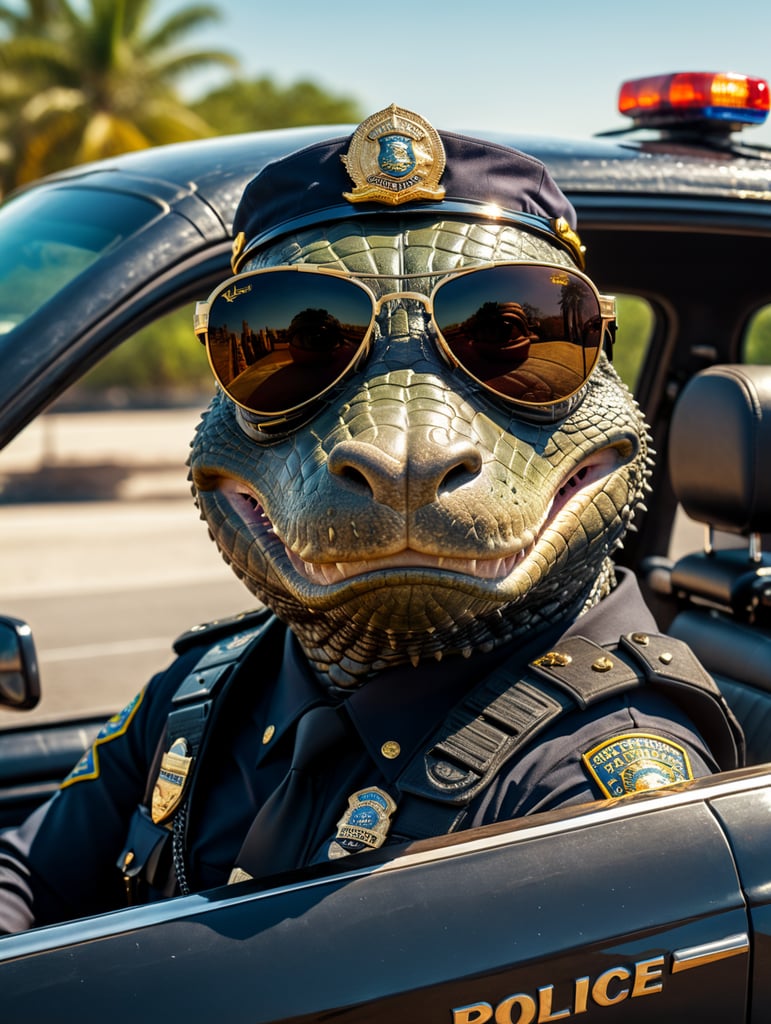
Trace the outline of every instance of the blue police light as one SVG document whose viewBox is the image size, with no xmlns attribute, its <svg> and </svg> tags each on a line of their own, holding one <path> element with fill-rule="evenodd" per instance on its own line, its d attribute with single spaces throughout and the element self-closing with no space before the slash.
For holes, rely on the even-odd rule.
<svg viewBox="0 0 771 1024">
<path fill-rule="evenodd" d="M 769 84 L 764 79 L 729 73 L 686 72 L 654 76 L 624 82 L 620 88 L 618 108 L 621 113 L 633 118 L 635 125 L 640 127 L 693 126 L 709 127 L 730 131 L 745 125 L 756 125 L 764 123 L 769 113 Z"/>
</svg>

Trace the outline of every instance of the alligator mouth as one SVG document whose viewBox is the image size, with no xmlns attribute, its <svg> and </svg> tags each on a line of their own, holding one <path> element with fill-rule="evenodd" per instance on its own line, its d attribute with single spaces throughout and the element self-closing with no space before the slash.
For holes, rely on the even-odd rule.
<svg viewBox="0 0 771 1024">
<path fill-rule="evenodd" d="M 306 561 L 287 549 L 287 554 L 295 570 L 309 582 L 321 586 L 333 585 L 367 573 L 396 569 L 410 568 L 442 570 L 488 580 L 497 580 L 507 577 L 513 570 L 517 562 L 526 557 L 526 548 L 506 557 L 488 558 L 468 558 L 432 555 L 408 548 L 397 554 L 358 561 L 331 563 L 314 563 Z"/>
<path fill-rule="evenodd" d="M 564 509 L 576 499 L 585 500 L 612 471 L 630 457 L 632 445 L 625 443 L 610 446 L 592 454 L 576 467 L 558 489 L 539 522 L 524 531 L 507 552 L 491 556 L 461 557 L 454 555 L 436 555 L 407 547 L 398 553 L 359 560 L 328 562 L 308 561 L 287 546 L 276 533 L 271 521 L 257 497 L 242 484 L 230 480 L 229 496 L 238 506 L 242 518 L 252 530 L 279 546 L 291 566 L 300 578 L 316 587 L 328 588 L 374 573 L 396 570 L 434 571 L 459 575 L 481 582 L 498 583 L 511 575 L 533 552 L 546 529 L 554 524 Z"/>
</svg>

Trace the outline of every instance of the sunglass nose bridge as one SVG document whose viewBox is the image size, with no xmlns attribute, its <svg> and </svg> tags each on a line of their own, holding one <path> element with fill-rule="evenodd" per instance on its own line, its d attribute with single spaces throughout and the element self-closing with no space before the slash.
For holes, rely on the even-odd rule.
<svg viewBox="0 0 771 1024">
<path fill-rule="evenodd" d="M 391 295 L 381 301 L 375 320 L 380 336 L 388 342 L 406 342 L 424 337 L 431 322 L 427 298 L 411 294 L 407 296 Z"/>
<path fill-rule="evenodd" d="M 406 308 L 401 304 L 389 304 L 385 313 L 385 322 L 382 327 L 386 336 L 389 341 L 394 342 L 407 341 L 410 337 L 410 326 L 409 317 Z"/>
</svg>

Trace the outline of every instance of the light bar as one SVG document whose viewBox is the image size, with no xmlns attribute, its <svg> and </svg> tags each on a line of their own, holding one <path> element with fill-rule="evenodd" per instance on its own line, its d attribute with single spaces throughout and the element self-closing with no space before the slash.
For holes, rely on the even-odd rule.
<svg viewBox="0 0 771 1024">
<path fill-rule="evenodd" d="M 618 108 L 621 113 L 633 118 L 636 125 L 654 127 L 691 124 L 710 125 L 728 130 L 733 126 L 764 123 L 769 113 L 769 84 L 763 79 L 730 73 L 687 72 L 655 76 L 623 82 L 620 90 Z"/>
</svg>

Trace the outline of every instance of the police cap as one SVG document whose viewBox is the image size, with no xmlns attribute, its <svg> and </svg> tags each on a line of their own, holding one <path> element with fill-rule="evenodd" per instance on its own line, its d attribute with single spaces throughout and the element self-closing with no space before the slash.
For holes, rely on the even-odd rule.
<svg viewBox="0 0 771 1024">
<path fill-rule="evenodd" d="M 233 268 L 236 272 L 255 249 L 282 236 L 319 224 L 349 219 L 353 216 L 437 212 L 511 224 L 544 235 L 569 251 L 575 262 L 583 266 L 583 251 L 575 231 L 576 213 L 541 161 L 525 153 L 498 143 L 448 132 L 439 132 L 419 115 L 393 105 L 367 118 L 351 136 L 333 138 L 309 146 L 267 164 L 246 187 L 235 216 Z"/>
</svg>

